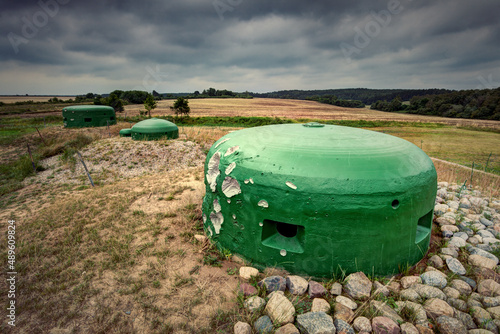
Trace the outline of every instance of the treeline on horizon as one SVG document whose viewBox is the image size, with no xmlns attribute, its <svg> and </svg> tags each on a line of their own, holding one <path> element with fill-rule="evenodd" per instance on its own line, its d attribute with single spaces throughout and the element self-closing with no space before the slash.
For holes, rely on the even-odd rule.
<svg viewBox="0 0 500 334">
<path fill-rule="evenodd" d="M 264 93 L 251 93 L 253 97 L 270 98 L 295 99 L 305 100 L 317 96 L 317 97 L 334 96 L 340 100 L 358 100 L 367 105 L 369 105 L 379 100 L 392 100 L 397 97 L 401 98 L 404 101 L 409 101 L 413 96 L 433 95 L 453 92 L 452 90 L 432 88 L 434 89 L 379 89 L 357 88 L 351 88 L 347 89 L 310 90 L 287 90 Z"/>
<path fill-rule="evenodd" d="M 480 119 L 491 120 L 500 120 L 500 87 L 495 89 L 469 90 L 455 91 L 444 94 L 433 95 L 415 96 L 411 98 L 409 104 L 403 104 L 401 97 L 395 97 L 392 101 L 380 100 L 372 104 L 370 108 L 376 110 L 392 112 L 403 112 L 413 114 L 428 115 L 455 118 Z"/>
<path fill-rule="evenodd" d="M 500 120 L 500 87 L 495 89 L 456 90 L 438 89 L 372 89 L 362 88 L 315 90 L 288 90 L 265 93 L 244 92 L 240 93 L 224 89 L 220 90 L 213 88 L 206 89 L 201 92 L 197 91 L 190 93 L 165 93 L 161 94 L 155 91 L 151 93 L 139 90 L 132 90 L 128 91 L 116 90 L 108 94 L 101 95 L 92 93 L 76 96 L 74 102 L 79 103 L 88 102 L 113 106 L 118 111 L 122 111 L 125 104 L 143 104 L 147 97 L 151 95 L 157 100 L 166 99 L 175 99 L 181 96 L 188 99 L 203 98 L 254 98 L 252 97 L 310 100 L 344 107 L 361 108 L 368 104 L 371 109 L 389 112 L 396 112 L 457 118 L 483 119 L 490 120 Z M 66 101 L 52 97 L 48 103 L 73 103 L 71 99 Z M 14 104 L 25 104 L 29 102 L 17 102 Z"/>
</svg>

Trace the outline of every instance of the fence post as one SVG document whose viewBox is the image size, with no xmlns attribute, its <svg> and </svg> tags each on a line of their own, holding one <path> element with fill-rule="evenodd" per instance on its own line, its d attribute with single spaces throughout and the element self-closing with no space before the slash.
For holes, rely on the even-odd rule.
<svg viewBox="0 0 500 334">
<path fill-rule="evenodd" d="M 34 128 L 37 130 L 37 131 L 41 139 L 45 146 L 47 146 L 47 144 L 39 131 L 37 127 Z"/>
<path fill-rule="evenodd" d="M 92 186 L 93 188 L 94 186 L 94 184 L 89 172 L 85 163 L 81 154 L 77 150 L 78 157 L 79 155 L 80 160 L 83 165 L 89 179 Z"/>
<path fill-rule="evenodd" d="M 27 145 L 29 156 L 31 160 L 32 166 L 35 173 L 36 175 L 36 168 L 32 155 L 31 150 L 28 142 Z"/>
<path fill-rule="evenodd" d="M 484 171 L 487 172 L 487 168 L 491 157 L 492 155 L 492 151 L 489 155 L 489 156 L 486 163 Z"/>
<path fill-rule="evenodd" d="M 474 163 L 473 161 L 471 174 L 470 181 L 470 185 L 471 189 L 473 187 L 472 182 L 473 174 L 475 165 L 475 161 Z"/>
</svg>

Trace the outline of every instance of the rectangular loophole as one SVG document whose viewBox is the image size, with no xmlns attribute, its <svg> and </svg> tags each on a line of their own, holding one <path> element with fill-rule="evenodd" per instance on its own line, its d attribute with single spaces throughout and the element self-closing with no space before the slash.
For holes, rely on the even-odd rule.
<svg viewBox="0 0 500 334">
<path fill-rule="evenodd" d="M 289 252 L 302 253 L 304 252 L 304 242 L 305 230 L 303 226 L 281 222 L 266 219 L 263 221 L 262 240 L 262 245 L 272 248 L 281 250 L 283 249 Z"/>
<path fill-rule="evenodd" d="M 416 245 L 420 243 L 430 236 L 432 225 L 433 214 L 433 210 L 432 210 L 418 220 L 415 241 Z"/>
<path fill-rule="evenodd" d="M 90 122 L 93 120 L 90 118 L 84 118 L 84 122 Z"/>
</svg>

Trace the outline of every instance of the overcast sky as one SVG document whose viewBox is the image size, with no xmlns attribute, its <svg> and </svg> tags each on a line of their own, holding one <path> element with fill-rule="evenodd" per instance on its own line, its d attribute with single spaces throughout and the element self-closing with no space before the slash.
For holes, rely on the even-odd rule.
<svg viewBox="0 0 500 334">
<path fill-rule="evenodd" d="M 369 88 L 440 88 L 459 89 L 492 88 L 500 86 L 500 0 L 350 0 L 328 1 L 284 0 L 86 0 L 0 0 L 0 94 L 63 94 L 108 93 L 115 89 L 137 89 L 162 92 L 191 92 L 211 87 L 240 91 L 264 92 L 288 89 L 318 89 L 364 87 Z"/>
</svg>

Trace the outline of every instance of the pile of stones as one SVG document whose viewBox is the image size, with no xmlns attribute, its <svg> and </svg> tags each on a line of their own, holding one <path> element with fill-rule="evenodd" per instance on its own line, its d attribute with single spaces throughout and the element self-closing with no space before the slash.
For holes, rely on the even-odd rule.
<svg viewBox="0 0 500 334">
<path fill-rule="evenodd" d="M 253 333 L 303 334 L 324 333 L 437 333 L 452 334 L 471 333 L 478 334 L 499 333 L 500 323 L 500 287 L 499 260 L 496 254 L 500 254 L 500 203 L 498 199 L 481 196 L 481 192 L 464 189 L 441 181 L 438 185 L 433 232 L 436 245 L 420 265 L 399 276 L 370 279 L 362 272 L 354 273 L 337 282 L 319 282 L 294 275 L 264 276 L 257 269 L 250 267 L 240 267 L 240 292 L 244 297 L 243 307 L 253 315 L 251 323 L 239 322 L 234 325 L 234 334 Z M 249 280 L 259 283 L 252 285 Z M 299 308 L 298 301 L 302 302 Z"/>
</svg>

